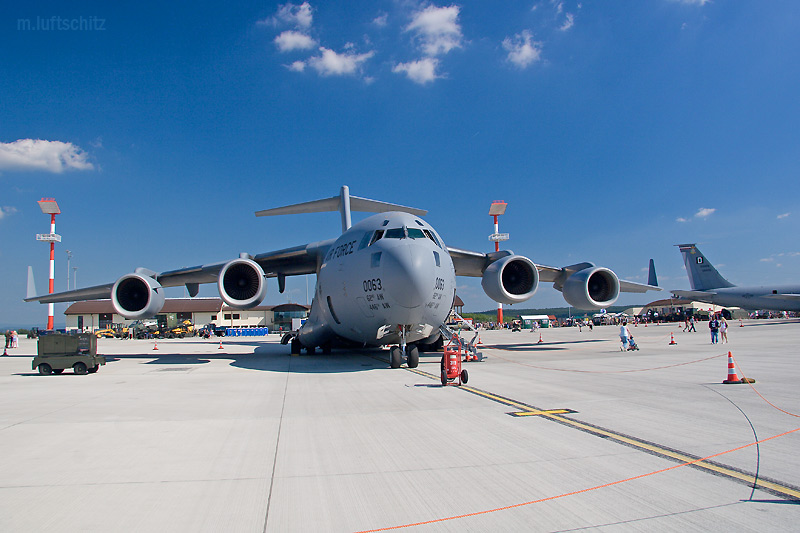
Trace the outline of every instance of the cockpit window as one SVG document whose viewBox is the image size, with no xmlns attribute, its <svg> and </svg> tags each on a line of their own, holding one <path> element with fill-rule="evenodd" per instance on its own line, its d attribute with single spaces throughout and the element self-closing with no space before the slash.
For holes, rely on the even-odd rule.
<svg viewBox="0 0 800 533">
<path fill-rule="evenodd" d="M 370 246 L 380 239 L 381 239 L 384 233 L 384 230 L 377 230 L 373 235 L 371 241 L 370 239 L 369 246 Z"/>
<path fill-rule="evenodd" d="M 421 238 L 425 239 L 425 236 L 422 230 L 415 228 L 408 228 L 408 237 L 414 239 Z"/>
<path fill-rule="evenodd" d="M 386 239 L 400 239 L 405 238 L 405 233 L 403 228 L 394 228 L 386 230 L 385 235 Z"/>
<path fill-rule="evenodd" d="M 361 240 L 359 245 L 358 250 L 360 250 L 366 247 L 370 241 L 372 234 L 368 232 L 366 233 L 365 233 Z"/>
<path fill-rule="evenodd" d="M 441 248 L 442 247 L 438 240 L 437 240 L 435 236 L 430 230 L 426 229 L 422 230 L 425 236 L 435 243 L 435 244 Z"/>
</svg>

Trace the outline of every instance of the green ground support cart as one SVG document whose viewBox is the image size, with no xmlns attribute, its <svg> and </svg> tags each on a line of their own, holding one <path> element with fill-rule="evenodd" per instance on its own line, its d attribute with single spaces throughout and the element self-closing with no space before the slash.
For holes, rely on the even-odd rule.
<svg viewBox="0 0 800 533">
<path fill-rule="evenodd" d="M 60 374 L 67 368 L 72 368 L 74 373 L 80 375 L 97 372 L 100 366 L 106 364 L 105 357 L 97 355 L 97 337 L 93 334 L 85 333 L 77 335 L 51 334 L 38 337 L 38 355 L 32 360 L 32 369 L 43 375 Z"/>
</svg>

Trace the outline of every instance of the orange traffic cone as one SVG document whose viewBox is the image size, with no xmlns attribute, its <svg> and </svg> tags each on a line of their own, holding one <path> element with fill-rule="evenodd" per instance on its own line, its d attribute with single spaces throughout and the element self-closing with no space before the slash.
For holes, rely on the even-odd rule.
<svg viewBox="0 0 800 533">
<path fill-rule="evenodd" d="M 668 345 L 677 345 L 677 343 L 674 339 L 674 337 L 672 331 L 670 335 L 671 339 Z"/>
<path fill-rule="evenodd" d="M 223 349 L 222 341 L 220 340 L 218 349 L 221 349 L 219 350 Z"/>
<path fill-rule="evenodd" d="M 743 323 L 742 319 L 738 320 L 740 321 L 739 327 L 744 327 L 743 324 Z"/>
<path fill-rule="evenodd" d="M 538 343 L 543 343 L 542 335 L 541 332 L 539 338 Z"/>
<path fill-rule="evenodd" d="M 157 341 L 157 339 L 154 344 L 154 346 L 153 350 L 158 350 Z"/>
<path fill-rule="evenodd" d="M 722 382 L 725 384 L 738 384 L 742 382 L 738 377 L 735 367 L 734 361 L 731 352 L 728 352 L 728 370 L 727 379 Z"/>
<path fill-rule="evenodd" d="M 648 325 L 647 321 L 644 322 L 644 327 L 647 327 Z"/>
<path fill-rule="evenodd" d="M 4 351 L 2 355 L 5 356 L 9 355 L 7 353 L 7 347 L 4 347 Z"/>
<path fill-rule="evenodd" d="M 481 345 L 483 344 L 481 338 L 479 334 L 478 339 L 477 345 Z"/>
</svg>

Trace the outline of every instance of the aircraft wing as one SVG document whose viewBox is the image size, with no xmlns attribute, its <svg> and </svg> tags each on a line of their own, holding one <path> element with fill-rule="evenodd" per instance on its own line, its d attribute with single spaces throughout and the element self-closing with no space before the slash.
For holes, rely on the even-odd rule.
<svg viewBox="0 0 800 533">
<path fill-rule="evenodd" d="M 240 257 L 251 259 L 260 265 L 267 277 L 280 277 L 308 274 L 315 274 L 333 240 L 332 239 L 259 254 L 254 257 L 244 253 Z M 135 269 L 135 273 L 151 277 L 163 287 L 171 287 L 185 285 L 191 296 L 195 296 L 199 290 L 199 284 L 217 282 L 219 274 L 228 261 L 183 268 L 159 273 L 142 268 Z M 32 284 L 29 280 L 29 289 L 25 302 L 56 303 L 110 298 L 114 282 L 85 288 L 39 296 L 30 293 Z"/>
<path fill-rule="evenodd" d="M 456 275 L 475 277 L 481 277 L 486 268 L 492 263 L 506 256 L 513 255 L 512 251 L 503 251 L 488 253 L 489 254 L 450 247 L 446 247 L 455 267 Z M 550 282 L 561 285 L 567 277 L 585 268 L 595 267 L 592 263 L 581 263 L 565 267 L 554 267 L 536 264 L 541 282 Z M 641 293 L 651 290 L 662 290 L 660 287 L 623 280 L 619 280 L 620 292 L 630 292 Z"/>
</svg>

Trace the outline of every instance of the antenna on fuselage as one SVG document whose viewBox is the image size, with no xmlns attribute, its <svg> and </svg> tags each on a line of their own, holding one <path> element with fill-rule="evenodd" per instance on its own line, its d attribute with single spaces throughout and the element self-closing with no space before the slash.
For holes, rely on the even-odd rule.
<svg viewBox="0 0 800 533">
<path fill-rule="evenodd" d="M 348 186 L 342 186 L 338 196 L 269 209 L 255 212 L 255 216 L 275 216 L 280 215 L 335 211 L 340 211 L 343 233 L 351 227 L 351 211 L 375 213 L 393 211 L 404 212 L 420 216 L 427 215 L 427 210 L 419 209 L 350 195 Z"/>
</svg>

